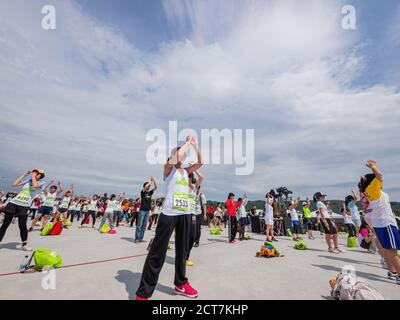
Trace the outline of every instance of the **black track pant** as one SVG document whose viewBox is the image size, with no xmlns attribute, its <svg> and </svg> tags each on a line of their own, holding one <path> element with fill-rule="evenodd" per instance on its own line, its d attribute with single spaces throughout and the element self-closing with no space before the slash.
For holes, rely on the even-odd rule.
<svg viewBox="0 0 400 320">
<path fill-rule="evenodd" d="M 132 215 L 132 218 L 130 223 L 130 227 L 132 227 L 134 222 L 136 221 L 137 224 L 137 222 L 138 212 L 134 212 Z"/>
<path fill-rule="evenodd" d="M 157 225 L 154 239 L 150 247 L 143 269 L 140 285 L 136 293 L 139 297 L 149 298 L 152 296 L 158 281 L 159 275 L 164 264 L 170 238 L 175 228 L 175 276 L 174 283 L 176 286 L 180 286 L 188 282 L 186 275 L 186 260 L 189 244 L 189 236 L 191 221 L 190 215 L 169 216 L 161 214 Z"/>
<path fill-rule="evenodd" d="M 200 214 L 196 215 L 196 230 L 195 243 L 199 244 L 200 239 L 201 235 L 201 226 L 204 218 L 203 214 Z"/>
<path fill-rule="evenodd" d="M 28 232 L 27 225 L 28 215 L 20 215 L 22 216 L 18 216 L 18 224 L 20 232 L 21 241 L 26 244 L 28 237 Z M 0 228 L 0 242 L 2 241 L 6 232 L 14 217 L 14 215 L 13 214 L 5 213 L 4 219 L 1 227 Z"/>
<path fill-rule="evenodd" d="M 237 233 L 237 224 L 238 222 L 236 216 L 229 216 L 229 241 L 234 241 Z"/>
<path fill-rule="evenodd" d="M 354 237 L 356 234 L 356 229 L 354 224 L 346 224 L 346 225 L 348 229 L 348 237 Z"/>
<path fill-rule="evenodd" d="M 96 221 L 96 215 L 95 211 L 87 211 L 89 212 L 85 213 L 84 217 L 81 223 L 82 226 L 84 222 L 90 215 L 92 218 L 92 226 L 94 226 Z"/>
<path fill-rule="evenodd" d="M 190 215 L 191 225 L 190 223 L 189 237 L 189 246 L 187 254 L 187 260 L 189 260 L 191 249 L 192 249 L 196 239 L 196 215 L 192 214 Z"/>
</svg>

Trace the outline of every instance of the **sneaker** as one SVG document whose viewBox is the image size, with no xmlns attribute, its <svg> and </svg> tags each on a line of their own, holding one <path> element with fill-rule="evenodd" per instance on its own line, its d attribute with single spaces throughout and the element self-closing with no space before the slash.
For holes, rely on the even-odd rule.
<svg viewBox="0 0 400 320">
<path fill-rule="evenodd" d="M 274 237 L 273 236 L 272 241 L 279 242 L 278 239 L 277 239 Z"/>
<path fill-rule="evenodd" d="M 396 284 L 400 285 L 400 278 L 398 275 L 396 278 Z"/>
<path fill-rule="evenodd" d="M 328 251 L 332 253 L 334 250 L 333 248 L 328 248 Z"/>
<path fill-rule="evenodd" d="M 183 295 L 187 297 L 194 298 L 198 297 L 198 293 L 188 282 L 181 286 L 175 286 L 175 293 L 178 294 Z"/>
<path fill-rule="evenodd" d="M 193 266 L 194 264 L 192 261 L 188 260 L 186 262 L 186 266 Z"/>
<path fill-rule="evenodd" d="M 345 251 L 341 249 L 337 248 L 334 249 L 340 253 L 344 253 Z"/>
<path fill-rule="evenodd" d="M 312 236 L 308 238 L 311 240 L 315 240 L 315 237 Z"/>
<path fill-rule="evenodd" d="M 149 300 L 149 298 L 145 298 L 140 296 L 136 296 L 136 299 L 134 300 Z"/>
<path fill-rule="evenodd" d="M 199 243 L 196 242 L 196 244 L 195 242 L 193 246 L 195 247 L 199 247 Z"/>
<path fill-rule="evenodd" d="M 141 243 L 146 243 L 146 240 L 142 240 L 144 239 L 138 241 Z"/>
<path fill-rule="evenodd" d="M 333 249 L 332 252 L 336 254 L 340 254 L 342 252 L 338 249 Z"/>
<path fill-rule="evenodd" d="M 137 243 L 139 243 L 139 240 L 134 240 L 135 245 Z"/>
<path fill-rule="evenodd" d="M 30 227 L 28 230 L 28 232 L 32 232 L 33 231 L 33 227 Z"/>
<path fill-rule="evenodd" d="M 388 279 L 393 280 L 397 280 L 399 276 L 398 276 L 396 272 L 392 272 L 388 271 L 387 276 Z"/>
<path fill-rule="evenodd" d="M 24 251 L 33 251 L 33 249 L 26 245 L 22 246 L 23 245 L 17 245 L 16 248 L 21 250 Z"/>
</svg>

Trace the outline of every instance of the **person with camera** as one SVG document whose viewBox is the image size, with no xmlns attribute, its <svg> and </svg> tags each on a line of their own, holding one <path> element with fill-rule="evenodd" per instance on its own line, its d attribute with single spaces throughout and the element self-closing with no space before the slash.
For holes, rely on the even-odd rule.
<svg viewBox="0 0 400 320">
<path fill-rule="evenodd" d="M 45 176 L 45 171 L 42 169 L 36 169 L 27 172 L 13 182 L 12 187 L 17 187 L 22 186 L 22 190 L 11 200 L 8 203 L 3 210 L 5 215 L 0 231 L 0 242 L 2 241 L 10 224 L 14 217 L 18 217 L 18 224 L 20 232 L 21 244 L 17 246 L 17 249 L 21 249 L 24 251 L 32 251 L 32 248 L 28 247 L 27 243 L 28 239 L 28 230 L 27 226 L 28 214 L 30 207 L 36 192 L 43 189 L 45 182 L 42 180 Z"/>
</svg>

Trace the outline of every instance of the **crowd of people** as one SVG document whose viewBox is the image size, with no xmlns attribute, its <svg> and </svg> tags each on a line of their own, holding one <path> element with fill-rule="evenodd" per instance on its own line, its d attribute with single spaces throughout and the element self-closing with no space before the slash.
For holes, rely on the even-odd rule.
<svg viewBox="0 0 400 320">
<path fill-rule="evenodd" d="M 244 195 L 236 200 L 234 193 L 229 193 L 226 202 L 207 206 L 207 201 L 200 188 L 206 177 L 199 169 L 203 166 L 201 153 L 194 138 L 188 135 L 185 144 L 174 149 L 164 167 L 163 175 L 166 189 L 164 198 L 153 199 L 154 192 L 158 189 L 157 183 L 153 177 L 144 183 L 139 196 L 135 199 L 128 199 L 123 192 L 121 195 L 100 193 L 88 197 L 75 195 L 74 184 L 66 190 L 60 182 L 56 184 L 52 181 L 45 185 L 45 170 L 37 169 L 27 172 L 13 182 L 12 186 L 22 188 L 18 193 L 1 193 L 0 211 L 4 217 L 0 230 L 0 242 L 2 241 L 10 224 L 18 220 L 21 242 L 18 247 L 26 251 L 33 250 L 28 245 L 28 234 L 38 226 L 41 230 L 48 224 L 54 224 L 58 221 L 78 223 L 80 228 L 91 223 L 92 228 L 99 230 L 107 223 L 111 229 L 123 226 L 131 227 L 136 226 L 134 243 L 143 243 L 146 230 L 156 227 L 154 236 L 148 247 L 149 251 L 145 262 L 139 287 L 136 292 L 138 300 L 145 300 L 151 297 L 156 287 L 159 275 L 165 261 L 171 235 L 175 232 L 175 292 L 193 298 L 198 296 L 198 292 L 191 286 L 186 276 L 186 266 L 193 266 L 194 262 L 190 260 L 192 248 L 199 246 L 202 225 L 207 221 L 210 227 L 219 229 L 228 228 L 229 244 L 235 244 L 238 232 L 240 241 L 246 239 L 245 232 L 251 216 L 257 216 L 257 207 L 253 206 L 247 211 L 248 197 Z M 372 172 L 361 177 L 358 185 L 359 194 L 354 190 L 344 200 L 341 212 L 350 237 L 357 237 L 360 246 L 372 253 L 379 253 L 383 264 L 388 270 L 388 278 L 400 283 L 400 258 L 396 255 L 400 247 L 400 236 L 396 219 L 391 209 L 388 195 L 382 191 L 382 175 L 375 161 L 368 161 L 367 166 Z M 290 218 L 293 240 L 300 241 L 303 230 L 310 240 L 314 240 L 315 225 L 312 221 L 311 202 L 308 198 L 301 203 L 300 196 L 289 202 L 288 207 L 283 209 L 272 192 L 267 192 L 265 199 L 265 206 L 263 210 L 264 231 L 267 241 L 278 241 L 274 226 L 285 213 Z M 328 252 L 339 254 L 345 251 L 339 247 L 338 227 L 335 223 L 324 193 L 316 192 L 313 197 L 313 202 L 316 208 L 317 226 L 324 235 Z M 189 147 L 193 148 L 197 155 L 197 163 L 183 167 Z M 299 219 L 298 207 L 302 207 L 302 220 Z M 357 205 L 359 199 L 362 205 L 361 216 Z M 30 228 L 27 227 L 29 215 L 31 219 Z"/>
</svg>

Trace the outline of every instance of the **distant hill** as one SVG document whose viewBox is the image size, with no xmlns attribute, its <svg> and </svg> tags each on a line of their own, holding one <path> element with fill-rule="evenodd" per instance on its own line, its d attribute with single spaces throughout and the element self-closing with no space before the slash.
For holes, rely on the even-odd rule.
<svg viewBox="0 0 400 320">
<path fill-rule="evenodd" d="M 334 212 L 339 213 L 341 212 L 342 205 L 343 201 L 339 200 L 328 200 L 330 203 L 331 208 Z M 246 206 L 246 210 L 248 210 L 254 205 L 256 205 L 257 209 L 259 209 L 263 210 L 264 208 L 265 201 L 263 200 L 257 200 L 253 201 L 249 201 L 247 205 Z M 395 214 L 400 217 L 400 202 L 391 202 L 392 209 Z M 221 202 L 214 201 L 210 200 L 212 201 L 207 201 L 209 205 L 210 204 L 216 205 Z M 311 203 L 311 211 L 315 211 L 316 207 L 314 203 L 312 201 Z M 297 208 L 297 210 L 302 211 L 302 207 L 301 203 L 305 200 L 302 200 Z M 362 209 L 361 204 L 359 201 L 358 206 L 360 210 Z"/>
</svg>

